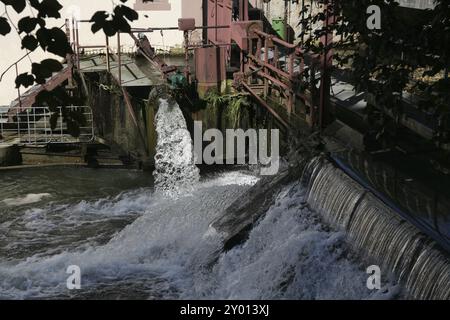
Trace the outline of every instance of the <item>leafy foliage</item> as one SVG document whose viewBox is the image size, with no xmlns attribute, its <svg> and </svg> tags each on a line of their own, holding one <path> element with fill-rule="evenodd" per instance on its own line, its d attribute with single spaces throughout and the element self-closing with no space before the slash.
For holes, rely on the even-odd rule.
<svg viewBox="0 0 450 320">
<path fill-rule="evenodd" d="M 36 16 L 23 15 L 19 21 L 17 28 L 22 37 L 22 48 L 31 52 L 40 47 L 45 51 L 67 59 L 69 55 L 73 53 L 65 32 L 59 28 L 46 28 L 46 19 L 51 18 L 60 19 L 61 15 L 60 11 L 63 7 L 59 0 L 28 0 L 29 5 L 38 12 Z M 138 19 L 138 12 L 122 4 L 114 7 L 112 14 L 105 11 L 96 12 L 91 19 L 93 33 L 103 30 L 106 35 L 111 36 L 119 32 L 129 32 L 131 28 L 129 23 Z M 47 59 L 37 63 L 33 63 L 31 73 L 22 73 L 16 78 L 15 83 L 17 88 L 23 87 L 27 88 L 35 84 L 43 84 L 55 72 L 60 71 L 63 67 L 61 63 L 54 59 Z M 36 103 L 49 106 L 54 112 L 58 106 L 75 104 L 73 100 L 61 87 L 50 92 L 46 91 L 39 93 Z M 83 124 L 83 115 L 64 110 L 64 118 L 67 123 L 69 131 L 75 136 L 80 133 L 78 127 Z M 19 14 L 23 12 L 27 5 L 27 0 L 0 0 L 5 6 L 5 10 L 12 9 Z M 12 27 L 6 17 L 0 17 L 0 35 L 5 36 L 11 32 Z M 128 0 L 119 0 L 124 4 Z M 144 0 L 145 3 L 153 0 Z"/>
<path fill-rule="evenodd" d="M 436 7 L 432 10 L 414 10 L 400 7 L 395 0 L 367 0 L 343 1 L 319 0 L 320 5 L 328 4 L 328 14 L 337 18 L 328 28 L 316 27 L 324 22 L 327 15 L 322 12 L 309 14 L 311 8 L 307 7 L 300 20 L 303 30 L 300 36 L 303 40 L 304 49 L 311 54 L 322 54 L 331 49 L 339 67 L 348 69 L 358 90 L 370 92 L 375 95 L 378 104 L 398 114 L 402 113 L 401 97 L 404 90 L 412 90 L 429 101 L 425 106 L 433 112 L 444 113 L 450 111 L 450 102 L 449 98 L 450 84 L 449 79 L 445 76 L 450 67 L 450 0 L 435 0 Z M 381 30 L 371 30 L 366 26 L 369 15 L 365 12 L 370 5 L 378 5 L 381 10 Z M 334 42 L 326 47 L 319 43 L 321 37 L 328 32 L 334 32 Z M 419 75 L 435 78 L 426 81 Z"/>
</svg>

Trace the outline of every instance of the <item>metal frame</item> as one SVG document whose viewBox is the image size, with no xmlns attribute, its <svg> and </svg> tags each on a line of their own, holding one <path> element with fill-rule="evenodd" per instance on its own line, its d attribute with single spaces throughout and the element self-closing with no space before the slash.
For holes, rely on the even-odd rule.
<svg viewBox="0 0 450 320">
<path fill-rule="evenodd" d="M 0 144 L 6 144 L 13 141 L 15 144 L 30 145 L 57 144 L 76 143 L 86 143 L 93 142 L 95 138 L 93 122 L 93 114 L 91 108 L 87 106 L 71 106 L 63 107 L 59 106 L 56 112 L 52 112 L 48 107 L 35 107 L 27 109 L 25 112 L 17 112 L 11 121 L 9 112 L 0 112 Z M 86 119 L 86 125 L 80 128 L 80 136 L 77 138 L 72 137 L 67 130 L 67 126 L 63 120 L 63 109 L 68 109 L 72 111 L 81 110 Z M 58 114 L 56 126 L 52 131 L 49 125 L 51 117 L 56 113 Z"/>
</svg>

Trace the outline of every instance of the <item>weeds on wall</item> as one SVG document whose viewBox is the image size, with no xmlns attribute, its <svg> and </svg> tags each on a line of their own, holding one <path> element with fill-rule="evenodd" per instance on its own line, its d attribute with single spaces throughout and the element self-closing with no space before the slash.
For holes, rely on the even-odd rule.
<svg viewBox="0 0 450 320">
<path fill-rule="evenodd" d="M 216 91 L 209 91 L 204 99 L 207 101 L 206 111 L 208 124 L 217 124 L 224 120 L 235 129 L 241 127 L 242 119 L 249 119 L 249 112 L 251 104 L 248 98 L 248 95 L 240 93 L 228 94 L 221 94 Z"/>
</svg>

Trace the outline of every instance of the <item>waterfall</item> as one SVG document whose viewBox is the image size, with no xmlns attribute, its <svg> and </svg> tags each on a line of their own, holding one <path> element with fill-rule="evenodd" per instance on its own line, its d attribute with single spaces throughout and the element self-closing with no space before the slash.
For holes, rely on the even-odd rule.
<svg viewBox="0 0 450 320">
<path fill-rule="evenodd" d="M 159 99 L 159 108 L 155 119 L 156 129 L 158 137 L 155 159 L 155 171 L 154 173 L 156 190 L 167 195 L 176 195 L 182 190 L 188 190 L 200 180 L 200 176 L 199 171 L 195 164 L 192 140 L 182 113 L 177 103 L 173 102 L 169 103 L 167 99 Z"/>
<path fill-rule="evenodd" d="M 384 272 L 395 275 L 398 281 L 404 284 L 409 294 L 413 297 L 419 299 L 450 299 L 450 262 L 447 254 L 442 251 L 424 234 L 381 201 L 326 160 L 316 158 L 306 167 L 302 183 L 307 184 L 306 201 L 311 208 L 321 214 L 327 222 L 342 230 L 346 231 L 350 239 L 350 244 L 356 250 L 365 254 L 371 262 L 381 267 Z"/>
</svg>

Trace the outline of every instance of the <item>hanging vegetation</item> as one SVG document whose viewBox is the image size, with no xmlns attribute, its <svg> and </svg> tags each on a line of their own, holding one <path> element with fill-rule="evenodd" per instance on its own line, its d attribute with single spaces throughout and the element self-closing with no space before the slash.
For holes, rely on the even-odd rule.
<svg viewBox="0 0 450 320">
<path fill-rule="evenodd" d="M 435 8 L 430 10 L 416 10 L 400 7 L 396 0 L 360 0 L 354 1 L 318 0 L 310 3 L 314 5 L 328 6 L 326 10 L 313 10 L 308 4 L 300 15 L 300 24 L 303 30 L 300 36 L 306 53 L 320 54 L 333 49 L 334 59 L 340 68 L 345 68 L 349 71 L 357 90 L 365 91 L 374 95 L 378 104 L 383 108 L 390 109 L 396 114 L 403 112 L 400 100 L 403 91 L 409 91 L 420 95 L 428 101 L 423 107 L 429 111 L 444 114 L 450 112 L 450 81 L 448 77 L 448 71 L 450 67 L 450 0 L 435 0 Z M 368 8 L 375 5 L 380 8 L 380 28 L 368 28 L 370 16 L 367 12 Z M 333 43 L 324 47 L 318 40 L 331 31 L 334 35 Z M 327 28 L 319 26 L 328 18 L 324 11 L 335 20 Z"/>
<path fill-rule="evenodd" d="M 222 113 L 228 123 L 234 128 L 240 127 L 241 121 L 249 115 L 249 109 L 251 105 L 247 95 L 241 93 L 220 95 L 217 91 L 209 91 L 205 98 L 207 105 L 208 123 L 214 123 L 220 121 L 219 117 Z"/>
</svg>

